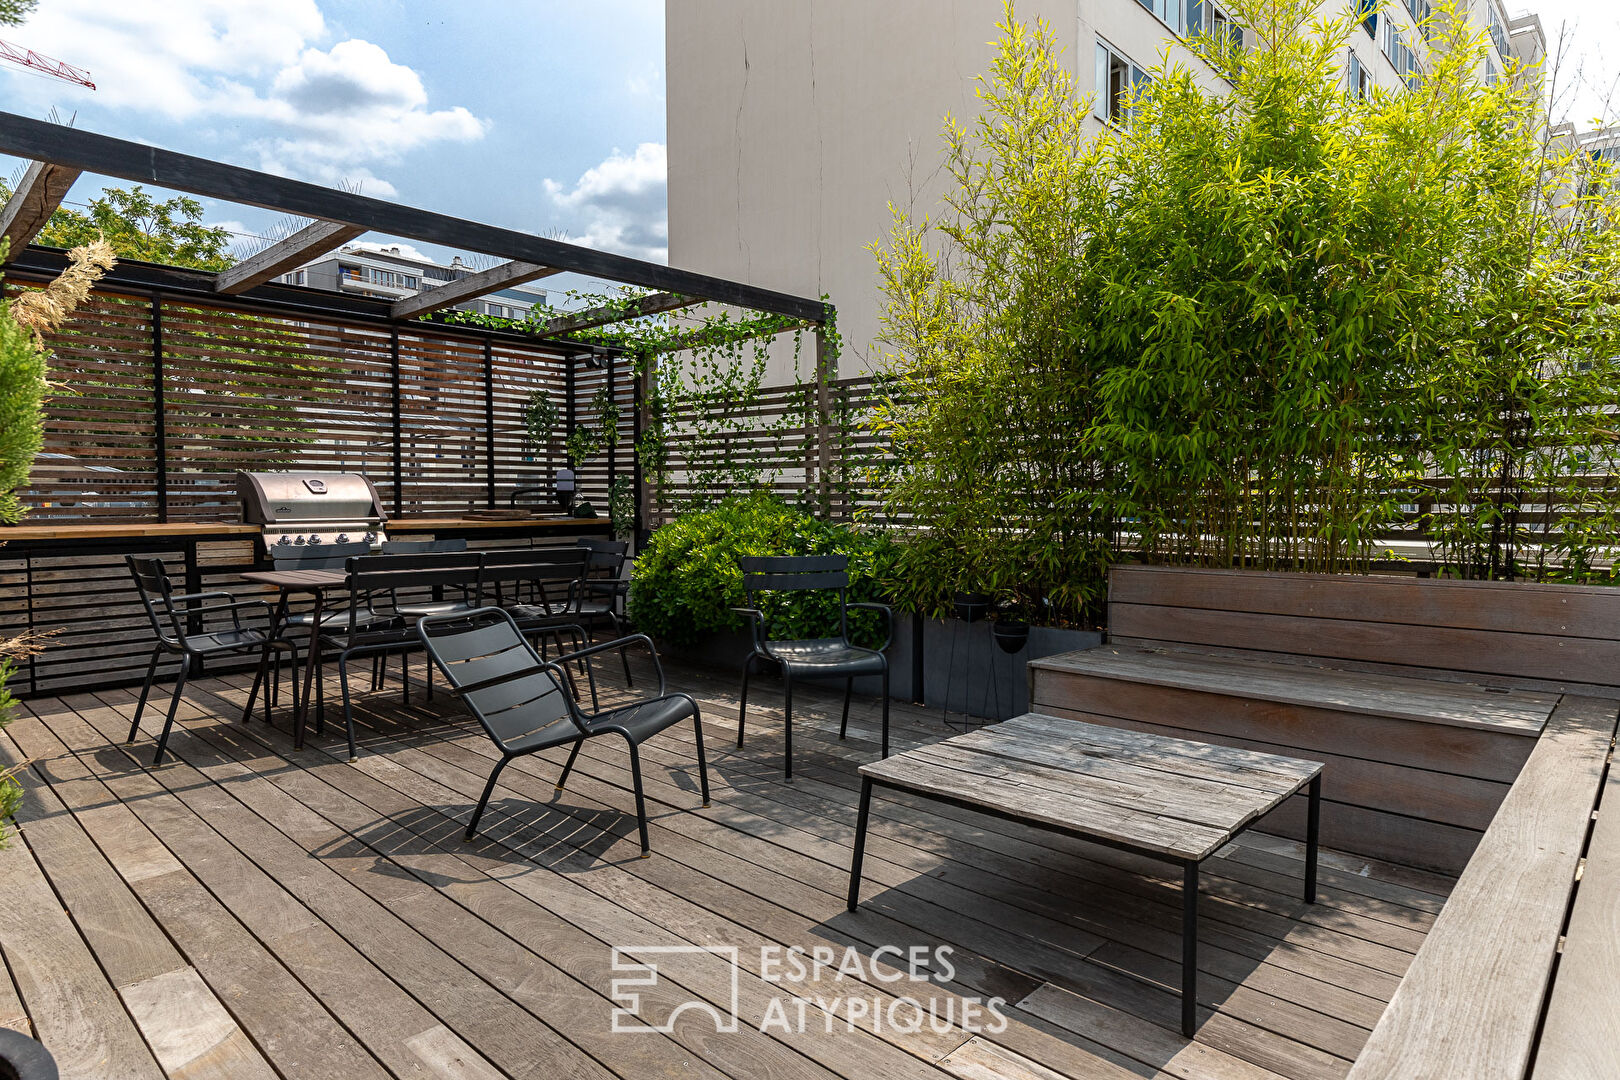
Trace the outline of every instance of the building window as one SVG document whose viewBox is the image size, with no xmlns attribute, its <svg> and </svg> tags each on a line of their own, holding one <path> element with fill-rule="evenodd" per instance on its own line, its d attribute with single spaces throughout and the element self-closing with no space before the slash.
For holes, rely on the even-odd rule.
<svg viewBox="0 0 1620 1080">
<path fill-rule="evenodd" d="M 1383 50 L 1398 75 L 1409 88 L 1415 89 L 1421 74 L 1414 50 L 1409 46 L 1400 30 L 1392 23 L 1386 20 L 1383 35 Z"/>
<path fill-rule="evenodd" d="M 1377 32 L 1379 0 L 1358 0 L 1357 15 L 1368 35 L 1376 40 Z"/>
<path fill-rule="evenodd" d="M 1504 59 L 1510 55 L 1509 45 L 1503 24 L 1498 12 L 1495 0 L 1486 0 L 1489 34 L 1499 53 Z"/>
<path fill-rule="evenodd" d="M 1222 5 L 1211 0 L 1188 0 L 1187 34 L 1194 36 L 1202 34 L 1218 40 L 1231 40 L 1239 50 L 1243 48 L 1244 38 L 1242 29 L 1231 17 Z"/>
<path fill-rule="evenodd" d="M 418 278 L 413 275 L 372 267 L 367 267 L 364 280 L 372 283 L 392 288 L 405 289 L 416 289 L 418 285 Z"/>
<path fill-rule="evenodd" d="M 1098 37 L 1096 48 L 1096 95 L 1093 108 L 1098 119 L 1121 124 L 1129 118 L 1129 103 L 1142 93 L 1151 79 L 1144 70 Z"/>
<path fill-rule="evenodd" d="M 1433 32 L 1432 23 L 1432 7 L 1431 0 L 1405 0 L 1406 6 L 1414 22 L 1418 27 L 1426 41 L 1430 40 Z"/>
<path fill-rule="evenodd" d="M 340 265 L 339 270 L 340 277 L 344 279 L 358 281 L 362 280 L 361 268 L 357 266 Z"/>
<path fill-rule="evenodd" d="M 1177 33 L 1182 33 L 1185 29 L 1183 18 L 1184 0 L 1137 0 L 1141 5 L 1167 24 Z"/>
<path fill-rule="evenodd" d="M 1348 90 L 1353 98 L 1370 98 L 1373 88 L 1373 80 L 1371 72 L 1362 62 L 1353 49 L 1348 52 L 1347 71 Z"/>
</svg>

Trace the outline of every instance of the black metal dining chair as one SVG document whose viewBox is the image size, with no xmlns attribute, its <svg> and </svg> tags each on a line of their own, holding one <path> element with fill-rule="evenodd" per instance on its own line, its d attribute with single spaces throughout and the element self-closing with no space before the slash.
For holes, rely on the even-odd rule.
<svg viewBox="0 0 1620 1080">
<path fill-rule="evenodd" d="M 797 677 L 844 677 L 845 693 L 839 739 L 846 738 L 853 679 L 859 676 L 881 676 L 882 729 L 881 756 L 889 756 L 889 670 L 885 651 L 893 637 L 893 613 L 886 604 L 848 602 L 848 559 L 842 555 L 820 556 L 746 557 L 739 559 L 749 606 L 731 609 L 751 620 L 754 647 L 745 660 L 738 718 L 738 747 L 742 747 L 750 675 L 756 663 L 775 664 L 781 670 L 785 686 L 785 777 L 792 779 L 792 720 L 793 680 Z M 839 635 L 803 640 L 773 640 L 761 593 L 832 591 L 838 592 Z M 848 612 L 855 608 L 883 613 L 887 628 L 884 642 L 875 649 L 856 645 L 850 640 Z"/>
<path fill-rule="evenodd" d="M 368 555 L 372 552 L 371 544 L 361 541 L 338 544 L 277 544 L 268 546 L 268 554 L 274 570 L 343 570 L 350 558 Z M 351 619 L 350 613 L 341 605 L 323 605 L 322 616 L 323 629 L 328 626 L 336 627 L 346 625 Z M 307 634 L 314 616 L 312 611 L 290 612 L 283 616 L 283 626 Z M 369 598 L 365 598 L 365 608 L 354 616 L 380 628 L 389 623 L 393 616 L 376 611 Z M 386 671 L 382 656 L 378 656 L 373 668 L 372 689 L 381 689 Z"/>
<path fill-rule="evenodd" d="M 268 650 L 289 650 L 296 673 L 298 649 L 294 643 L 278 635 L 274 626 L 272 605 L 262 600 L 245 600 L 225 591 L 175 593 L 162 558 L 126 555 L 126 563 L 157 639 L 126 742 L 135 741 L 160 660 L 165 653 L 181 656 L 181 663 L 164 724 L 157 741 L 154 765 L 161 764 L 183 690 L 194 663 L 214 656 L 259 653 L 261 660 L 242 718 L 248 720 L 261 687 L 264 693 L 265 721 L 269 722 L 279 680 L 279 666 L 263 662 Z M 267 621 L 264 629 L 243 625 L 242 617 L 245 612 L 263 613 Z M 208 619 L 228 612 L 231 626 L 207 631 Z M 272 671 L 270 686 L 264 686 L 267 667 Z M 291 695 L 296 710 L 297 692 L 295 678 Z"/>
<path fill-rule="evenodd" d="M 651 853 L 638 747 L 648 739 L 689 717 L 693 722 L 702 806 L 710 805 L 700 708 L 688 694 L 669 694 L 654 646 L 644 635 L 604 643 L 572 655 L 585 656 L 639 644 L 650 652 L 659 683 L 658 696 L 586 713 L 565 686 L 560 663 L 541 659 L 508 611 L 490 607 L 469 614 L 426 618 L 415 629 L 435 665 L 502 754 L 490 775 L 465 831 L 471 841 L 502 769 L 514 759 L 568 743 L 572 748 L 555 786 L 562 791 L 585 739 L 609 735 L 623 738 L 628 746 L 638 822 L 642 858 Z"/>
<path fill-rule="evenodd" d="M 348 662 L 355 657 L 374 656 L 385 659 L 390 653 L 400 653 L 405 671 L 403 694 L 407 702 L 409 697 L 407 653 L 418 645 L 409 617 L 400 611 L 383 612 L 387 619 L 381 623 L 362 617 L 359 612 L 371 610 L 371 597 L 396 595 L 400 589 L 419 588 L 479 589 L 482 561 L 480 553 L 467 552 L 459 555 L 369 555 L 350 558 L 346 565 L 349 620 L 333 626 L 323 622 L 320 640 L 322 653 L 309 661 L 319 664 L 328 650 L 337 653 L 344 722 L 351 761 L 357 756 L 351 692 L 348 675 Z M 316 732 L 324 731 L 324 701 L 316 695 Z"/>
<path fill-rule="evenodd" d="M 587 552 L 579 548 L 547 548 L 500 549 L 485 553 L 484 597 L 508 612 L 525 636 L 538 644 L 542 659 L 548 659 L 548 642 L 555 642 L 559 657 L 572 650 L 565 647 L 565 640 L 572 642 L 574 652 L 591 644 L 587 631 L 572 615 L 572 602 L 578 595 L 577 584 L 586 576 Z M 589 682 L 594 707 L 599 703 L 593 668 L 587 659 L 576 663 Z M 568 676 L 572 687 L 572 671 Z"/>
<path fill-rule="evenodd" d="M 622 575 L 628 551 L 628 542 L 585 537 L 577 540 L 575 545 L 587 555 L 586 567 L 577 594 L 572 599 L 572 617 L 589 630 L 603 622 L 611 626 L 614 637 L 623 637 L 629 627 L 623 611 L 628 585 Z M 633 686 L 633 679 L 628 660 L 621 653 L 627 685 Z"/>
</svg>

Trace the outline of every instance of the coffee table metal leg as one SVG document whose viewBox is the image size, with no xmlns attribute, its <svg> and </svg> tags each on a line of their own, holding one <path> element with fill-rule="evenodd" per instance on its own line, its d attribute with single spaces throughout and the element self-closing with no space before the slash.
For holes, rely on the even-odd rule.
<svg viewBox="0 0 1620 1080">
<path fill-rule="evenodd" d="M 864 851 L 873 784 L 871 779 L 863 778 L 859 804 L 857 826 L 854 842 L 853 857 L 848 897 L 848 910 L 852 912 L 857 909 Z"/>
<path fill-rule="evenodd" d="M 1198 910 L 1198 881 L 1199 867 L 1197 862 L 1186 862 L 1184 866 L 1183 893 L 1183 933 L 1181 1025 L 1183 1035 L 1192 1038 L 1196 1028 L 1196 1010 Z"/>
<path fill-rule="evenodd" d="M 1309 783 L 1308 796 L 1308 818 L 1304 898 L 1307 903 L 1315 903 L 1318 859 L 1320 814 L 1321 773 L 1319 771 Z"/>
</svg>

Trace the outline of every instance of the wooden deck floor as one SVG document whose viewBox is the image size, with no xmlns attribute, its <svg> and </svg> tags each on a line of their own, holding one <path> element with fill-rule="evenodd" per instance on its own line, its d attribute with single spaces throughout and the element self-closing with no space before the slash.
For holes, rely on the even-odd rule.
<svg viewBox="0 0 1620 1080">
<path fill-rule="evenodd" d="M 1293 844 L 1251 834 L 1205 866 L 1200 1031 L 1193 1043 L 1178 1036 L 1179 884 L 1158 864 L 898 795 L 876 802 L 861 911 L 843 911 L 858 763 L 876 755 L 875 715 L 858 704 L 847 743 L 837 741 L 837 698 L 813 692 L 799 696 L 796 781 L 781 781 L 780 691 L 766 681 L 742 752 L 735 749 L 735 687 L 726 679 L 674 670 L 671 683 L 696 695 L 706 711 L 714 805 L 698 810 L 690 731 L 684 725 L 644 747 L 654 856 L 639 860 L 625 749 L 601 739 L 587 747 L 565 792 L 553 789 L 561 755 L 525 759 L 508 769 L 475 843 L 459 836 L 493 759 L 489 742 L 444 699 L 401 706 L 397 687 L 364 698 L 361 760 L 350 765 L 332 729 L 295 753 L 285 727 L 236 723 L 246 679 L 204 679 L 188 689 L 172 763 L 149 769 L 155 716 L 129 755 L 121 744 L 135 696 L 123 688 L 30 702 L 0 740 L 0 756 L 32 759 L 20 840 L 0 854 L 0 1026 L 32 1027 L 61 1060 L 64 1078 L 451 1077 L 935 1078 L 1176 1077 L 1186 1080 L 1343 1076 L 1443 902 L 1449 880 L 1325 852 L 1320 905 L 1300 904 L 1301 856 Z M 615 986 L 614 947 L 662 967 L 657 987 L 641 987 L 635 1016 L 660 1022 L 688 999 L 739 1008 L 737 1031 L 719 1032 L 713 1015 L 686 1008 L 665 1033 L 614 1033 Z M 784 985 L 760 977 L 760 948 L 821 947 L 846 970 L 822 969 L 817 983 Z M 949 982 L 888 981 L 899 971 L 869 962 L 878 946 L 951 948 Z M 895 707 L 898 747 L 949 736 L 937 713 Z M 962 1011 L 964 1000 L 1003 997 L 1006 1025 Z M 648 946 L 737 948 L 740 975 L 721 953 L 650 953 Z M 941 1022 L 916 1030 L 905 997 L 934 1008 Z"/>
</svg>

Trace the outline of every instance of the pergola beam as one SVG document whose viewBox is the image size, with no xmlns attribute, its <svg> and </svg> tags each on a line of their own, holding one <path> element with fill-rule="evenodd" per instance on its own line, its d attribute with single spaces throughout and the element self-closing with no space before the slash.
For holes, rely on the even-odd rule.
<svg viewBox="0 0 1620 1080">
<path fill-rule="evenodd" d="M 515 261 L 511 261 L 481 272 L 431 288 L 394 302 L 391 309 L 391 317 L 395 320 L 405 320 L 427 312 L 452 306 L 473 298 L 561 272 L 558 268 Z"/>
<path fill-rule="evenodd" d="M 57 210 L 68 191 L 82 172 L 78 169 L 41 160 L 35 160 L 30 163 L 13 195 L 0 210 L 0 238 L 9 241 L 9 249 L 13 254 L 20 253 L 44 227 L 53 213 Z"/>
<path fill-rule="evenodd" d="M 364 228 L 339 222 L 316 221 L 218 274 L 215 287 L 217 292 L 228 295 L 240 294 L 291 270 L 317 256 L 339 247 L 364 233 Z"/>
<path fill-rule="evenodd" d="M 597 327 L 631 319 L 680 309 L 705 303 L 703 299 L 671 293 L 657 293 L 641 297 L 621 306 L 600 306 L 553 318 L 541 329 L 544 336 L 555 336 Z"/>
<path fill-rule="evenodd" d="M 724 304 L 818 322 L 828 317 L 823 301 L 784 293 L 407 206 L 7 113 L 0 111 L 0 153 L 49 162 L 86 172 L 312 219 L 346 223 L 370 231 L 584 275 L 627 285 L 699 297 Z"/>
</svg>

